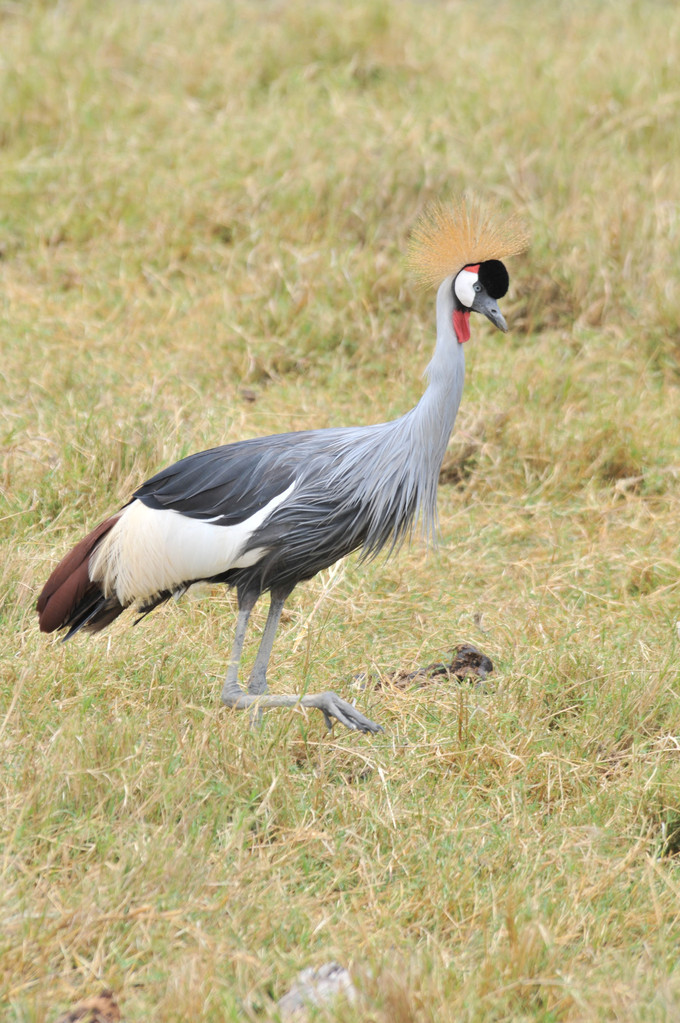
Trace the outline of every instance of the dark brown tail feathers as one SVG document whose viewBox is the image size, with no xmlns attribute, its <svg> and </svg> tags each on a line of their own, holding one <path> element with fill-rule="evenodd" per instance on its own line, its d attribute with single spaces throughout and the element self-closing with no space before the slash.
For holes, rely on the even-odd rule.
<svg viewBox="0 0 680 1023">
<path fill-rule="evenodd" d="M 93 631 L 103 628 L 122 612 L 123 608 L 115 598 L 105 598 L 97 584 L 89 579 L 89 559 L 94 549 L 119 518 L 120 513 L 104 521 L 73 548 L 53 571 L 37 601 L 40 630 L 48 633 L 64 628 L 70 629 L 66 639 L 81 628 Z"/>
</svg>

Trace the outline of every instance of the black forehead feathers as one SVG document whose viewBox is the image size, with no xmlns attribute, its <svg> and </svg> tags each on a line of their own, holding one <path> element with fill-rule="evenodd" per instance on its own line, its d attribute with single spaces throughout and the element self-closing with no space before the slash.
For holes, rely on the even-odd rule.
<svg viewBox="0 0 680 1023">
<path fill-rule="evenodd" d="M 479 281 L 482 285 L 490 297 L 496 300 L 503 297 L 507 292 L 509 285 L 509 276 L 506 267 L 500 260 L 493 259 L 481 263 L 479 267 Z"/>
</svg>

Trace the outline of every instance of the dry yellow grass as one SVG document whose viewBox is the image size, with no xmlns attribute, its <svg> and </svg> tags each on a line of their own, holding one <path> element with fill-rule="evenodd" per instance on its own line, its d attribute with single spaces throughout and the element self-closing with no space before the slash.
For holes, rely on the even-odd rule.
<svg viewBox="0 0 680 1023">
<path fill-rule="evenodd" d="M 127 1020 L 265 1020 L 301 968 L 336 959 L 349 966 L 363 992 L 361 1004 L 318 1015 L 347 1022 L 672 1020 L 680 1011 L 677 929 L 680 921 L 679 497 L 680 15 L 674 4 L 399 3 L 227 4 L 215 1 L 14 3 L 0 1 L 0 177 L 1 468 L 0 659 L 0 1015 L 13 1023 L 49 1023 L 79 1000 L 111 987 Z M 234 598 L 222 591 L 161 609 L 140 626 L 61 646 L 37 634 L 35 595 L 58 556 L 153 471 L 191 450 L 264 432 L 380 419 L 399 414 L 418 398 L 433 339 L 432 293 L 421 293 L 405 270 L 408 233 L 426 203 L 467 188 L 523 215 L 532 227 L 532 249 L 510 263 L 509 339 L 478 322 L 466 350 L 469 376 L 450 459 L 465 461 L 440 489 L 442 546 L 428 557 L 418 545 L 387 564 L 347 564 L 297 590 L 277 641 L 270 682 L 278 690 L 334 686 L 347 695 L 355 672 L 417 667 L 470 639 L 492 657 L 498 671 L 484 690 L 457 686 L 358 693 L 361 707 L 386 727 L 376 740 L 323 731 L 320 721 L 272 712 L 259 733 L 219 707 L 218 695 L 233 622 Z"/>
</svg>

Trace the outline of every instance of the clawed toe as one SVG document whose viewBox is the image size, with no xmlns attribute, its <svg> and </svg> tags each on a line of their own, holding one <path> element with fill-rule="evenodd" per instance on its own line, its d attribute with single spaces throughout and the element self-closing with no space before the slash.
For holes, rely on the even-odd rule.
<svg viewBox="0 0 680 1023">
<path fill-rule="evenodd" d="M 322 710 L 327 727 L 331 729 L 333 725 L 332 717 L 350 729 L 366 733 L 376 733 L 384 731 L 382 727 L 366 717 L 350 704 L 340 698 L 333 691 L 319 694 L 317 706 Z"/>
</svg>

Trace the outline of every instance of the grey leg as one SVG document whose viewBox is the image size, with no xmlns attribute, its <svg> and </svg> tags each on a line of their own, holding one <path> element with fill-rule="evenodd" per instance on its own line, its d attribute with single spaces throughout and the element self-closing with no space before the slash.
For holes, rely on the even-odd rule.
<svg viewBox="0 0 680 1023">
<path fill-rule="evenodd" d="M 239 610 L 227 672 L 221 695 L 222 701 L 227 706 L 235 706 L 244 694 L 238 680 L 239 666 L 249 619 L 253 608 L 257 600 L 257 596 L 246 594 L 239 602 Z"/>
<path fill-rule="evenodd" d="M 266 673 L 283 607 L 288 594 L 276 593 L 272 592 L 268 614 L 258 650 L 250 675 L 248 687 L 248 693 L 252 696 L 261 696 L 267 692 Z M 262 709 L 257 703 L 250 711 L 250 717 L 251 725 L 260 725 L 262 721 Z"/>
<path fill-rule="evenodd" d="M 222 692 L 222 703 L 233 709 L 250 709 L 252 722 L 259 722 L 263 709 L 278 707 L 291 708 L 315 708 L 321 711 L 330 730 L 334 718 L 350 729 L 371 733 L 382 731 L 382 727 L 366 717 L 332 691 L 315 694 L 296 695 L 288 694 L 277 695 L 267 693 L 266 672 L 277 628 L 288 591 L 272 592 L 269 612 L 258 651 L 249 680 L 248 693 L 238 683 L 238 672 L 248 620 L 258 597 L 246 595 L 240 598 L 239 611 L 228 669 Z"/>
<path fill-rule="evenodd" d="M 260 644 L 249 679 L 248 692 L 253 695 L 261 695 L 267 692 L 266 673 L 281 615 L 287 595 L 283 596 L 272 592 L 268 616 L 263 632 Z"/>
</svg>

